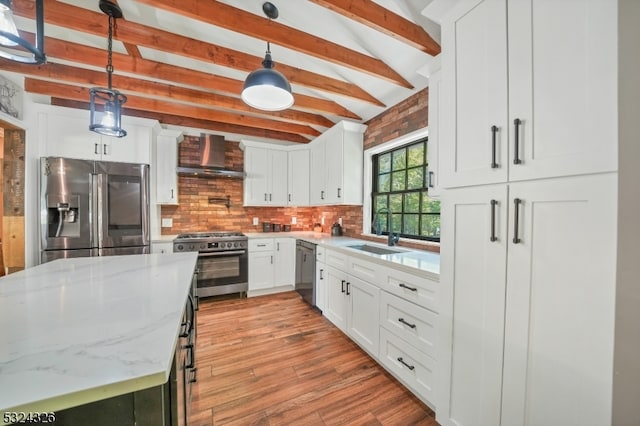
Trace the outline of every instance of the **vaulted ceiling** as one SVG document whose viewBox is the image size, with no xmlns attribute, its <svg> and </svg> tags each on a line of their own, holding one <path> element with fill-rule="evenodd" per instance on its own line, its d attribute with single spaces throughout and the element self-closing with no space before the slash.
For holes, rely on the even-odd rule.
<svg viewBox="0 0 640 426">
<path fill-rule="evenodd" d="M 423 71 L 439 52 L 439 27 L 420 13 L 432 0 L 272 0 L 279 10 L 279 18 L 270 21 L 262 11 L 262 0 L 118 0 L 124 16 L 116 21 L 113 47 L 114 87 L 128 96 L 124 114 L 156 119 L 165 125 L 182 127 L 224 135 L 229 139 L 250 139 L 308 142 L 341 119 L 364 122 L 427 86 L 428 79 Z M 36 66 L 20 64 L 0 59 L 0 69 L 24 76 L 24 88 L 40 101 L 68 107 L 88 109 L 89 87 L 106 85 L 108 17 L 98 9 L 98 0 L 45 0 L 45 51 L 48 63 Z M 295 103 L 290 109 L 278 112 L 265 112 L 246 106 L 239 97 L 247 74 L 261 66 L 268 41 L 271 45 L 272 56 L 278 70 L 288 78 L 293 88 Z M 33 39 L 34 0 L 13 0 L 13 7 L 20 33 Z"/>
</svg>

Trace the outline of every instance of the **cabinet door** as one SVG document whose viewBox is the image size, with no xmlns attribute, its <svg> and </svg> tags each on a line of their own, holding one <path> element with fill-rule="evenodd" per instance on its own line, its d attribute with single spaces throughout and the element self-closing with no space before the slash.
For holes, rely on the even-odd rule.
<svg viewBox="0 0 640 426">
<path fill-rule="evenodd" d="M 438 422 L 443 425 L 469 426 L 474 425 L 499 425 L 502 379 L 506 270 L 507 224 L 507 185 L 488 186 L 443 191 L 442 196 L 441 288 L 440 334 L 438 344 L 438 365 L 442 370 L 440 388 L 441 401 L 436 402 Z M 496 201 L 493 214 L 491 199 Z"/>
<path fill-rule="evenodd" d="M 295 286 L 295 259 L 296 253 L 295 240 L 292 238 L 276 238 L 274 241 L 275 244 L 274 257 L 275 266 L 274 271 L 274 286 Z"/>
<path fill-rule="evenodd" d="M 343 186 L 344 154 L 343 133 L 341 128 L 333 127 L 327 131 L 327 137 L 325 140 L 325 157 L 326 179 L 324 202 L 327 204 L 338 204 L 342 202 L 343 194 Z"/>
<path fill-rule="evenodd" d="M 316 267 L 315 271 L 316 275 L 315 283 L 316 287 L 316 307 L 324 312 L 326 309 L 326 305 L 327 283 L 326 278 L 327 274 L 326 267 L 326 263 L 317 261 L 316 263 Z"/>
<path fill-rule="evenodd" d="M 288 152 L 288 188 L 287 205 L 292 206 L 309 206 L 310 176 L 310 150 L 295 150 Z"/>
<path fill-rule="evenodd" d="M 150 158 L 152 131 L 149 127 L 131 124 L 125 122 L 122 127 L 127 131 L 127 135 L 123 138 L 109 137 L 102 136 L 102 161 L 122 162 L 144 164 L 151 164 Z"/>
<path fill-rule="evenodd" d="M 514 199 L 519 199 L 518 244 L 513 242 L 514 234 L 509 238 L 507 275 L 508 281 L 505 338 L 502 425 L 602 425 L 611 423 L 611 397 L 613 362 L 613 340 L 615 305 L 616 263 L 616 175 L 608 174 L 522 183 L 510 185 L 509 205 L 513 207 Z"/>
<path fill-rule="evenodd" d="M 178 156 L 178 141 L 175 136 L 158 136 L 156 142 L 155 170 L 156 176 L 156 201 L 160 204 L 178 204 L 178 177 L 176 171 Z"/>
<path fill-rule="evenodd" d="M 438 150 L 440 137 L 439 134 L 440 128 L 439 124 L 440 116 L 440 98 L 441 76 L 441 71 L 433 72 L 429 77 L 429 86 L 428 91 L 429 95 L 428 106 L 428 134 L 427 151 L 428 173 L 427 180 L 429 198 L 439 198 L 440 179 L 438 166 L 439 162 L 439 154 Z"/>
<path fill-rule="evenodd" d="M 94 132 L 89 131 L 89 114 L 73 115 L 66 115 L 61 113 L 51 112 L 50 113 L 42 112 L 38 114 L 40 140 L 45 141 L 45 151 L 47 156 L 55 156 L 69 158 L 97 160 L 101 158 L 102 150 L 102 144 L 101 135 Z"/>
<path fill-rule="evenodd" d="M 379 350 L 379 288 L 360 279 L 349 275 L 347 278 L 346 293 L 348 300 L 348 333 L 358 344 L 369 352 L 372 356 L 377 357 Z"/>
<path fill-rule="evenodd" d="M 273 288 L 274 284 L 274 255 L 273 251 L 266 251 L 264 252 L 259 252 L 249 253 L 249 280 L 248 287 L 249 291 L 256 290 Z"/>
<path fill-rule="evenodd" d="M 288 157 L 286 151 L 278 150 L 268 150 L 268 154 L 270 159 L 270 168 L 268 176 L 269 180 L 268 186 L 269 192 L 269 205 L 280 206 L 287 206 L 288 189 L 287 185 L 288 177 L 287 166 L 288 168 Z"/>
<path fill-rule="evenodd" d="M 513 164 L 514 152 L 510 154 L 509 180 L 519 180 L 617 170 L 617 66 L 617 14 L 616 3 L 604 0 L 563 1 L 531 0 L 509 2 L 508 12 L 509 66 L 509 123 L 514 133 L 514 119 L 521 120 L 518 137 L 520 165 Z M 512 133 L 510 147 L 514 147 L 515 141 Z M 567 29 L 568 21 L 574 30 Z"/>
<path fill-rule="evenodd" d="M 346 332 L 347 326 L 347 315 L 346 278 L 344 273 L 332 267 L 327 266 L 326 271 L 326 309 L 324 312 L 325 316 L 335 325 L 342 330 Z"/>
<path fill-rule="evenodd" d="M 326 181 L 325 158 L 325 147 L 323 141 L 317 139 L 323 136 L 319 136 L 311 145 L 310 152 L 310 184 L 310 205 L 318 205 L 325 204 L 325 187 Z"/>
<path fill-rule="evenodd" d="M 268 176 L 270 169 L 270 160 L 267 155 L 267 148 L 246 147 L 244 154 L 244 166 L 246 174 L 244 181 L 244 205 L 268 205 L 269 190 L 268 183 L 269 181 Z"/>
<path fill-rule="evenodd" d="M 507 179 L 508 140 L 507 81 L 507 53 L 506 0 L 474 0 L 461 2 L 442 26 L 442 49 L 445 54 L 442 60 L 443 77 L 441 102 L 442 122 L 441 134 L 443 142 L 440 146 L 440 164 L 441 188 L 503 182 Z M 496 161 L 492 168 L 494 150 Z"/>
<path fill-rule="evenodd" d="M 173 253 L 173 243 L 171 242 L 152 242 L 151 245 L 151 253 L 165 254 L 169 253 Z"/>
</svg>

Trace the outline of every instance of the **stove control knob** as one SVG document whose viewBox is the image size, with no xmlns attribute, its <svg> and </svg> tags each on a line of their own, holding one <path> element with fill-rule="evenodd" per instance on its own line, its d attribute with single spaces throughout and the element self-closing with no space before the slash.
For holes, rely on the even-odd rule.
<svg viewBox="0 0 640 426">
<path fill-rule="evenodd" d="M 192 251 L 196 250 L 195 249 L 195 245 L 194 244 L 190 244 L 189 246 L 189 250 Z"/>
<path fill-rule="evenodd" d="M 221 244 L 220 242 L 220 247 L 223 248 L 225 247 L 226 243 L 222 242 Z"/>
<path fill-rule="evenodd" d="M 182 251 L 184 250 L 184 246 L 181 244 L 180 244 L 176 246 L 176 248 L 178 251 Z"/>
<path fill-rule="evenodd" d="M 240 242 L 239 245 L 240 248 L 244 248 L 244 246 L 245 246 L 243 242 Z"/>
<path fill-rule="evenodd" d="M 238 243 L 236 241 L 234 244 L 234 247 L 238 248 L 236 247 L 238 247 Z"/>
</svg>

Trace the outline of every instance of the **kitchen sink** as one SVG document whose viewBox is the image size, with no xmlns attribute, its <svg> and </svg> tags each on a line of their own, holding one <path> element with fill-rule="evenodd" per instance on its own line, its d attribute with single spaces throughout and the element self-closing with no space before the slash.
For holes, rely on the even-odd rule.
<svg viewBox="0 0 640 426">
<path fill-rule="evenodd" d="M 346 247 L 367 252 L 380 255 L 395 254 L 405 252 L 402 250 L 398 250 L 387 248 L 376 246 L 365 244 L 361 244 L 357 245 L 351 245 Z"/>
</svg>

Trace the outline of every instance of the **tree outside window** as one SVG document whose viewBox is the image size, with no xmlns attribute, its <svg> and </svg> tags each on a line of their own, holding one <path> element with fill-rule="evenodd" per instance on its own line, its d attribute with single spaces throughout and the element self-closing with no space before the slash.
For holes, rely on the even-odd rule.
<svg viewBox="0 0 640 426">
<path fill-rule="evenodd" d="M 434 241 L 440 241 L 440 202 L 429 198 L 427 180 L 428 174 L 427 151 L 427 137 L 418 141 L 373 156 L 372 226 L 371 233 L 389 234 L 388 215 L 384 209 L 390 210 L 394 232 L 405 238 Z"/>
</svg>

